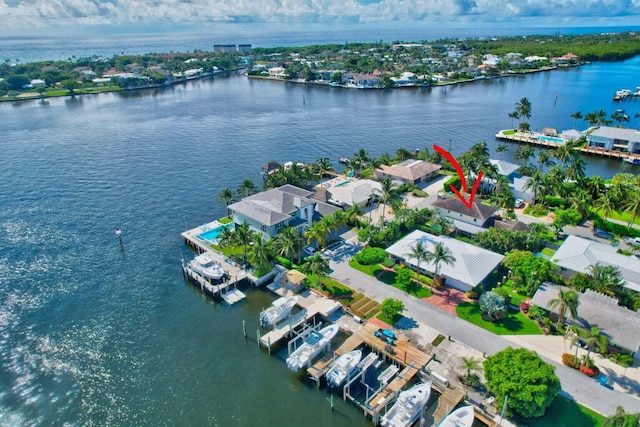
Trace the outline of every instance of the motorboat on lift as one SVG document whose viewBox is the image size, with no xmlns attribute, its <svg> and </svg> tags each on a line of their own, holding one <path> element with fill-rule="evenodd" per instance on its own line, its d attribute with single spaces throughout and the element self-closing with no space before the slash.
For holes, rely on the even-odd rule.
<svg viewBox="0 0 640 427">
<path fill-rule="evenodd" d="M 326 374 L 326 378 L 327 382 L 330 387 L 339 387 L 356 368 L 360 362 L 362 357 L 362 350 L 353 350 L 353 351 L 340 355 Z"/>
<path fill-rule="evenodd" d="M 325 347 L 337 334 L 339 330 L 339 326 L 335 324 L 332 324 L 318 331 L 312 331 L 304 341 L 302 345 L 289 356 L 286 361 L 287 366 L 294 372 L 298 372 L 302 368 L 311 363 L 316 356 L 320 354 Z"/>
<path fill-rule="evenodd" d="M 190 263 L 191 268 L 204 277 L 209 279 L 218 280 L 224 277 L 225 273 L 224 269 L 215 261 L 210 253 L 204 252 L 193 259 Z"/>
<path fill-rule="evenodd" d="M 292 297 L 282 297 L 274 301 L 271 306 L 264 310 L 260 314 L 260 321 L 262 326 L 272 326 L 289 315 L 292 309 L 297 304 L 297 296 Z"/>
<path fill-rule="evenodd" d="M 413 424 L 420 416 L 430 396 L 432 381 L 424 383 L 420 383 L 407 390 L 400 393 L 398 398 L 393 406 L 382 418 L 381 425 L 387 427 L 407 427 Z"/>
</svg>

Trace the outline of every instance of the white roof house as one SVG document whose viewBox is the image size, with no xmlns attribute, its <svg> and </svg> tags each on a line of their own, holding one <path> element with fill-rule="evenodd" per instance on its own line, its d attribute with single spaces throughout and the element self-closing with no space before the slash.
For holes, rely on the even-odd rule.
<svg viewBox="0 0 640 427">
<path fill-rule="evenodd" d="M 574 272 L 588 273 L 589 266 L 597 264 L 614 266 L 619 269 L 624 280 L 627 282 L 626 287 L 638 292 L 640 292 L 640 260 L 637 258 L 618 254 L 615 247 L 575 236 L 570 235 L 555 253 L 552 259 L 557 265 L 564 269 Z"/>
<path fill-rule="evenodd" d="M 422 241 L 428 251 L 432 252 L 436 244 L 440 242 L 450 251 L 455 259 L 452 265 L 440 263 L 440 274 L 446 278 L 446 284 L 462 291 L 468 291 L 482 283 L 489 274 L 497 267 L 505 256 L 446 236 L 436 236 L 417 229 L 385 250 L 395 259 L 403 262 L 412 268 L 417 269 L 416 259 L 409 256 L 417 242 Z M 434 274 L 435 266 L 431 263 L 421 261 L 420 270 Z"/>
<path fill-rule="evenodd" d="M 590 133 L 587 137 L 588 142 L 590 146 L 633 153 L 640 153 L 640 131 L 634 129 L 610 127 L 606 126 L 601 126 Z"/>
<path fill-rule="evenodd" d="M 603 335 L 607 336 L 611 343 L 633 353 L 636 358 L 640 358 L 640 314 L 617 305 L 617 300 L 588 289 L 584 294 L 579 294 L 578 319 L 567 318 L 567 322 L 588 329 L 592 327 L 597 327 Z M 548 307 L 549 301 L 558 297 L 559 290 L 565 291 L 569 288 L 546 282 L 538 288 L 532 299 L 532 304 L 558 314 L 558 306 L 553 309 Z"/>
<path fill-rule="evenodd" d="M 380 182 L 367 179 L 347 178 L 340 176 L 316 185 L 316 190 L 324 189 L 328 194 L 328 202 L 334 205 L 343 207 L 355 205 L 363 206 L 372 199 L 373 195 L 377 192 L 381 191 L 382 186 Z"/>
</svg>

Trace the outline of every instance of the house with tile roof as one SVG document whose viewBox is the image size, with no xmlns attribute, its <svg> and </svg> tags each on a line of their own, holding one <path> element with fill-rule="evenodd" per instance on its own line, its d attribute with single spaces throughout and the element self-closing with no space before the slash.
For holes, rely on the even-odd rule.
<svg viewBox="0 0 640 427">
<path fill-rule="evenodd" d="M 397 261 L 405 264 L 409 267 L 417 271 L 418 267 L 415 258 L 408 256 L 417 242 L 422 242 L 428 251 L 433 252 L 435 245 L 440 242 L 450 251 L 455 259 L 452 265 L 440 263 L 440 275 L 447 280 L 445 284 L 465 292 L 484 282 L 489 275 L 500 263 L 504 257 L 503 255 L 469 244 L 447 236 L 436 236 L 420 230 L 416 230 L 386 249 L 387 253 Z M 420 266 L 420 273 L 434 274 L 435 268 L 434 264 L 421 261 Z"/>
<path fill-rule="evenodd" d="M 374 175 L 379 179 L 390 177 L 394 180 L 404 183 L 410 183 L 417 184 L 421 182 L 425 182 L 430 180 L 437 176 L 442 166 L 421 160 L 413 159 L 409 159 L 391 166 L 386 165 L 382 165 L 377 169 L 375 170 Z"/>
<path fill-rule="evenodd" d="M 451 219 L 458 232 L 467 235 L 473 235 L 485 231 L 487 227 L 491 224 L 499 208 L 493 206 L 482 204 L 478 196 L 475 198 L 470 208 L 465 205 L 458 197 L 454 196 L 444 195 L 431 205 L 437 212 L 441 216 Z"/>
<path fill-rule="evenodd" d="M 579 294 L 579 304 L 576 319 L 567 318 L 567 322 L 589 330 L 593 327 L 597 327 L 602 335 L 606 336 L 612 345 L 632 354 L 636 359 L 640 359 L 640 313 L 618 306 L 616 299 L 610 297 L 588 289 L 584 294 Z M 545 282 L 538 288 L 530 303 L 558 315 L 559 307 L 549 308 L 549 301 L 557 298 L 560 290 L 568 290 L 569 288 Z"/>
<path fill-rule="evenodd" d="M 228 206 L 235 224 L 240 224 L 247 222 L 251 230 L 261 234 L 266 239 L 273 237 L 283 228 L 289 226 L 298 228 L 301 232 L 315 220 L 332 213 L 340 209 L 312 198 L 313 192 L 288 184 L 283 186 L 249 196 Z"/>
<path fill-rule="evenodd" d="M 569 235 L 564 242 L 552 257 L 552 261 L 560 267 L 564 275 L 569 276 L 579 272 L 588 274 L 590 265 L 602 264 L 600 265 L 610 265 L 619 269 L 622 277 L 626 282 L 626 287 L 640 293 L 640 259 L 632 256 L 628 256 L 617 253 L 617 249 L 615 247 L 572 235 Z"/>
</svg>

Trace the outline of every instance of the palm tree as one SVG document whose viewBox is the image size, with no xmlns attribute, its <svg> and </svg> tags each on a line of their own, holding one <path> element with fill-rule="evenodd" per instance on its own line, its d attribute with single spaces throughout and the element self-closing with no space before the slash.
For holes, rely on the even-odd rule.
<svg viewBox="0 0 640 427">
<path fill-rule="evenodd" d="M 524 118 L 529 119 L 531 116 L 531 104 L 529 100 L 525 97 L 520 99 L 518 103 L 515 104 L 515 109 L 514 111 L 518 114 L 519 118 Z"/>
<path fill-rule="evenodd" d="M 566 169 L 566 178 L 570 180 L 574 180 L 576 181 L 585 176 L 585 171 L 586 165 L 583 159 L 577 156 L 572 156 L 569 165 Z"/>
<path fill-rule="evenodd" d="M 481 370 L 481 366 L 480 361 L 472 357 L 462 356 L 462 365 L 459 367 L 467 371 L 465 378 L 468 382 L 470 378 L 472 373 L 473 372 L 477 372 Z"/>
<path fill-rule="evenodd" d="M 306 229 L 303 236 L 307 239 L 307 243 L 310 244 L 315 240 L 318 244 L 319 247 L 324 247 L 324 246 L 331 231 L 330 230 L 326 222 L 322 221 L 318 221 L 313 223 L 308 227 Z"/>
<path fill-rule="evenodd" d="M 274 250 L 278 255 L 299 261 L 301 257 L 301 253 L 305 243 L 304 238 L 298 231 L 296 228 L 290 227 L 284 227 L 278 234 L 273 241 L 272 246 Z"/>
<path fill-rule="evenodd" d="M 609 342 L 608 338 L 600 333 L 599 329 L 597 327 L 593 327 L 589 330 L 580 329 L 578 333 L 579 339 L 584 342 L 587 346 L 588 351 L 587 358 L 589 358 L 591 352 L 596 348 L 602 353 L 605 353 Z"/>
<path fill-rule="evenodd" d="M 558 297 L 550 300 L 547 305 L 550 309 L 558 308 L 558 325 L 564 325 L 565 317 L 568 311 L 571 317 L 575 319 L 579 315 L 577 314 L 579 303 L 579 294 L 572 290 L 564 290 L 560 289 L 558 293 Z"/>
<path fill-rule="evenodd" d="M 489 151 L 487 143 L 484 140 L 473 145 L 469 150 L 471 154 L 478 162 L 482 162 L 482 160 L 489 158 Z"/>
<path fill-rule="evenodd" d="M 553 154 L 557 159 L 561 161 L 563 168 L 566 163 L 571 157 L 575 155 L 574 147 L 575 143 L 572 141 L 568 141 L 561 145 L 556 148 Z"/>
<path fill-rule="evenodd" d="M 237 192 L 240 197 L 247 197 L 258 192 L 258 187 L 254 184 L 252 180 L 248 179 L 245 179 L 241 184 L 237 191 Z"/>
<path fill-rule="evenodd" d="M 582 184 L 584 185 L 586 189 L 594 200 L 599 198 L 603 193 L 606 187 L 604 179 L 600 175 L 596 175 L 587 178 L 583 180 Z"/>
<path fill-rule="evenodd" d="M 381 189 L 379 190 L 375 189 L 375 193 L 379 199 L 379 201 L 383 203 L 383 209 L 381 219 L 382 224 L 384 227 L 385 217 L 385 213 L 387 205 L 392 204 L 398 200 L 400 196 L 393 187 L 393 180 L 389 177 L 385 177 L 381 182 Z"/>
<path fill-rule="evenodd" d="M 359 204 L 355 203 L 348 207 L 345 211 L 345 219 L 346 225 L 353 226 L 357 225 L 357 221 L 360 216 L 364 214 L 362 209 Z"/>
<path fill-rule="evenodd" d="M 510 113 L 509 112 L 508 117 L 512 119 L 511 124 L 512 126 L 510 127 L 514 128 L 513 121 L 514 119 L 518 120 L 519 118 L 518 112 L 514 111 Z"/>
<path fill-rule="evenodd" d="M 517 150 L 514 156 L 515 161 L 520 161 L 522 166 L 524 166 L 528 164 L 529 163 L 529 159 L 534 155 L 533 148 L 529 145 L 524 145 Z"/>
<path fill-rule="evenodd" d="M 496 147 L 496 152 L 500 154 L 500 160 L 504 159 L 503 158 L 504 153 L 508 151 L 508 147 L 509 148 L 507 144 L 499 144 L 497 148 Z"/>
<path fill-rule="evenodd" d="M 606 191 L 595 201 L 595 208 L 602 211 L 603 217 L 605 220 L 610 217 L 615 210 L 616 205 L 611 193 L 612 192 Z"/>
<path fill-rule="evenodd" d="M 329 261 L 325 258 L 320 255 L 320 253 L 316 253 L 310 258 L 309 258 L 305 264 L 305 268 L 315 277 L 316 284 L 319 285 L 321 284 L 323 278 L 327 276 L 330 270 Z"/>
<path fill-rule="evenodd" d="M 433 252 L 428 252 L 426 258 L 425 256 L 425 261 L 432 263 L 434 266 L 434 280 L 438 280 L 439 284 L 441 282 L 440 277 L 440 264 L 444 263 L 448 265 L 453 265 L 456 259 L 451 252 L 442 242 L 438 242 L 435 246 Z"/>
<path fill-rule="evenodd" d="M 243 258 L 243 262 L 246 263 L 247 257 L 247 247 L 253 239 L 254 232 L 251 231 L 249 225 L 246 221 L 241 224 L 236 224 L 233 238 L 234 242 L 242 247 Z"/>
<path fill-rule="evenodd" d="M 414 258 L 416 261 L 417 267 L 417 271 L 420 275 L 421 269 L 421 262 L 427 258 L 428 251 L 423 241 L 417 241 L 411 248 L 411 252 L 405 256 L 409 258 Z"/>
<path fill-rule="evenodd" d="M 628 191 L 628 198 L 624 201 L 622 205 L 625 212 L 629 212 L 631 216 L 628 226 L 632 226 L 635 222 L 636 218 L 640 215 L 640 191 L 636 190 L 637 191 Z"/>
<path fill-rule="evenodd" d="M 572 113 L 570 117 L 572 117 L 574 120 L 574 128 L 578 127 L 577 126 L 577 120 L 581 119 L 583 117 L 581 112 L 579 111 Z"/>
<path fill-rule="evenodd" d="M 323 177 L 325 172 L 334 170 L 333 166 L 329 158 L 325 157 L 320 157 L 322 158 L 317 159 L 315 163 L 315 166 L 318 172 L 320 183 L 322 183 Z"/>
<path fill-rule="evenodd" d="M 624 287 L 625 282 L 620 271 L 617 267 L 610 265 L 604 265 L 597 263 L 589 266 L 588 269 L 587 276 L 592 287 L 599 292 L 607 294 L 611 296 L 616 296 L 619 289 Z"/>
<path fill-rule="evenodd" d="M 535 204 L 537 202 L 537 198 L 539 193 L 544 190 L 544 175 L 539 169 L 535 169 L 533 174 L 527 181 L 524 188 L 533 192 L 533 199 L 532 204 Z"/>
<path fill-rule="evenodd" d="M 538 152 L 537 157 L 538 168 L 541 170 L 544 168 L 548 168 L 552 167 L 555 163 L 553 161 L 550 157 L 551 157 L 548 151 L 542 151 L 542 150 Z"/>
<path fill-rule="evenodd" d="M 404 148 L 400 148 L 396 150 L 396 154 L 395 156 L 397 160 L 402 161 L 403 161 L 412 157 L 412 155 L 410 151 Z"/>
<path fill-rule="evenodd" d="M 571 208 L 573 209 L 580 215 L 582 220 L 592 217 L 591 208 L 593 205 L 593 200 L 591 197 L 584 189 L 580 188 L 572 193 L 570 200 L 571 200 Z"/>
<path fill-rule="evenodd" d="M 230 215 L 229 206 L 233 200 L 234 199 L 234 195 L 233 191 L 227 188 L 224 188 L 219 194 L 217 198 L 219 202 L 225 203 L 227 210 L 227 216 L 229 217 Z"/>
<path fill-rule="evenodd" d="M 253 265 L 257 267 L 261 267 L 265 266 L 269 262 L 270 256 L 270 250 L 268 242 L 258 233 L 254 233 L 252 242 L 250 247 L 248 251 L 248 257 L 250 261 Z"/>
</svg>

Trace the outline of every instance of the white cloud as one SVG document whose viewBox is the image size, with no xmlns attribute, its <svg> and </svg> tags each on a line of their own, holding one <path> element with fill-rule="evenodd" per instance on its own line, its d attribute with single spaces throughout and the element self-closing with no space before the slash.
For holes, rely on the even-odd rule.
<svg viewBox="0 0 640 427">
<path fill-rule="evenodd" d="M 631 16 L 640 14 L 640 0 L 506 0 L 378 0 L 193 0 L 170 0 L 164 1 L 142 0 L 21 0 L 0 0 L 0 27 L 20 29 L 53 25 L 78 24 L 174 23 L 232 22 L 237 20 L 261 22 L 339 22 L 436 21 L 456 17 L 481 21 L 508 20 L 524 17 L 544 17 L 561 21 L 566 19 L 592 17 L 599 20 L 603 18 Z"/>
</svg>

